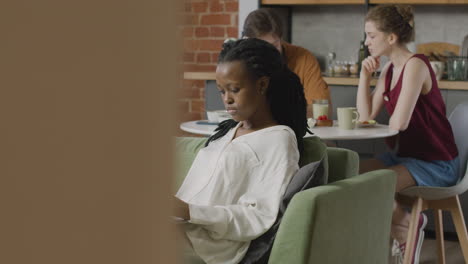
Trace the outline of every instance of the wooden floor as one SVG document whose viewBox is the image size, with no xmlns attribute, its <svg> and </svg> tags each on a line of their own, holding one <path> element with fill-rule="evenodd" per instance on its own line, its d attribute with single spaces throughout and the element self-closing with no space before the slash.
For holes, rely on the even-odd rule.
<svg viewBox="0 0 468 264">
<path fill-rule="evenodd" d="M 436 241 L 433 239 L 425 239 L 421 251 L 420 260 L 420 264 L 434 264 L 438 263 L 437 260 L 437 250 Z M 445 245 L 446 263 L 449 264 L 465 264 L 460 246 L 458 242 L 450 241 L 445 241 Z"/>
<path fill-rule="evenodd" d="M 428 238 L 424 240 L 423 245 L 421 251 L 420 260 L 419 264 L 438 264 L 437 251 L 436 243 L 435 239 Z M 463 257 L 460 246 L 458 242 L 450 241 L 445 241 L 446 264 L 466 264 Z M 395 258 L 389 256 L 388 264 L 392 264 L 397 263 Z"/>
</svg>

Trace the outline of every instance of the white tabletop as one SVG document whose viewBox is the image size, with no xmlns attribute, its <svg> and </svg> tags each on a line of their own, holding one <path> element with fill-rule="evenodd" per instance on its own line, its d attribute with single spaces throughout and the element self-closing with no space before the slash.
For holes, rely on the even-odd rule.
<svg viewBox="0 0 468 264">
<path fill-rule="evenodd" d="M 383 138 L 392 136 L 398 134 L 398 131 L 389 129 L 388 125 L 379 124 L 369 127 L 360 127 L 350 130 L 340 129 L 335 121 L 333 126 L 329 127 L 318 127 L 316 126 L 310 129 L 315 135 L 323 139 L 330 140 L 353 140 L 368 139 Z"/>
<path fill-rule="evenodd" d="M 337 127 L 336 120 L 334 126 L 330 127 L 314 127 L 310 129 L 315 135 L 325 140 L 355 140 L 366 139 L 383 138 L 392 136 L 397 134 L 399 131 L 392 130 L 386 125 L 378 124 L 372 127 L 358 128 L 351 130 L 344 130 Z M 195 121 L 192 121 L 181 123 L 180 128 L 184 131 L 196 134 L 199 134 L 208 136 L 212 134 L 217 126 L 217 124 L 202 124 L 209 122 L 206 120 L 199 120 Z M 313 135 L 308 134 L 304 137 L 308 137 Z"/>
</svg>

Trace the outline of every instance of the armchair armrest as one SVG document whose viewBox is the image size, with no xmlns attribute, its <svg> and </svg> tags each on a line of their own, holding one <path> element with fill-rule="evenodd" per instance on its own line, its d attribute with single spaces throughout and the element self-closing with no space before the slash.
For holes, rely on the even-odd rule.
<svg viewBox="0 0 468 264">
<path fill-rule="evenodd" d="M 175 162 L 176 160 L 175 173 L 175 178 L 173 184 L 173 190 L 176 191 L 178 190 L 190 168 L 192 163 L 196 156 L 199 150 L 204 147 L 207 138 L 187 137 L 179 137 L 175 139 L 176 155 Z"/>
</svg>

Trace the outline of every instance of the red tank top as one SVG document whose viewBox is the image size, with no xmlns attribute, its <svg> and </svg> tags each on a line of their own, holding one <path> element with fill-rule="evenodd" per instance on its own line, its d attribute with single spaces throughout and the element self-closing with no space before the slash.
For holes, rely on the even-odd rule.
<svg viewBox="0 0 468 264">
<path fill-rule="evenodd" d="M 432 82 L 432 87 L 429 93 L 425 95 L 420 94 L 418 98 L 407 129 L 398 133 L 398 148 L 397 155 L 403 157 L 411 157 L 427 161 L 440 160 L 446 161 L 451 160 L 457 157 L 458 153 L 451 126 L 446 116 L 445 104 L 441 95 L 434 72 L 427 58 L 422 54 L 416 54 L 412 56 L 424 61 L 429 70 Z M 383 93 L 385 106 L 389 114 L 392 115 L 395 109 L 401 90 L 404 71 L 406 64 L 404 66 L 394 88 L 391 90 L 391 82 L 393 74 L 393 64 L 391 64 L 387 72 L 385 82 L 385 92 Z"/>
</svg>

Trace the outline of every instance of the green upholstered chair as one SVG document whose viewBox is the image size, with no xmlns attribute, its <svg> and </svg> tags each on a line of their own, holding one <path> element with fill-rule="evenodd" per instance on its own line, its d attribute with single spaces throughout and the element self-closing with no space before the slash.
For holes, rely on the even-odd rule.
<svg viewBox="0 0 468 264">
<path fill-rule="evenodd" d="M 270 264 L 280 264 L 289 263 L 296 264 L 317 263 L 324 264 L 331 263 L 364 264 L 387 263 L 389 246 L 389 240 L 396 175 L 390 170 L 381 170 L 358 175 L 359 158 L 356 152 L 344 149 L 327 147 L 318 137 L 305 138 L 305 149 L 300 162 L 301 166 L 318 159 L 326 152 L 324 160 L 328 180 L 328 184 L 299 192 L 293 198 L 289 204 L 278 231 L 269 260 Z M 176 139 L 177 168 L 176 169 L 175 190 L 180 186 L 198 150 L 204 146 L 206 138 L 195 138 L 185 137 Z"/>
</svg>

